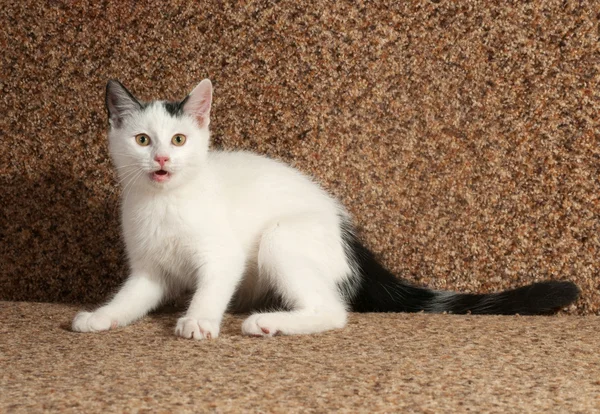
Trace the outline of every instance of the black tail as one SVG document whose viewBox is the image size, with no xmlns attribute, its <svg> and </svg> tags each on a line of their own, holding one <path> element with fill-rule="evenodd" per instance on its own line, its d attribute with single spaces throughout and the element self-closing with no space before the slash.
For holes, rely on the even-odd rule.
<svg viewBox="0 0 600 414">
<path fill-rule="evenodd" d="M 574 283 L 566 281 L 546 281 L 498 293 L 484 294 L 469 294 L 430 290 L 426 288 L 413 286 L 397 278 L 380 264 L 371 252 L 358 241 L 354 235 L 347 233 L 346 238 L 348 253 L 352 255 L 359 274 L 353 289 L 345 289 L 352 292 L 349 298 L 351 309 L 356 312 L 446 312 L 458 314 L 513 314 L 530 315 L 551 314 L 575 301 L 579 295 L 579 289 Z"/>
</svg>

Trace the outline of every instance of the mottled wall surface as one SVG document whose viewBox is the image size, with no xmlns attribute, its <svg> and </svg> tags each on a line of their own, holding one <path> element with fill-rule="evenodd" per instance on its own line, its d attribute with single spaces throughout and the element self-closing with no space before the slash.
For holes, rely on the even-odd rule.
<svg viewBox="0 0 600 414">
<path fill-rule="evenodd" d="M 0 299 L 100 302 L 125 278 L 127 269 L 119 233 L 118 187 L 107 151 L 103 96 L 106 79 L 117 78 L 142 98 L 182 98 L 204 77 L 210 77 L 216 87 L 212 126 L 214 147 L 252 150 L 288 161 L 315 177 L 349 207 L 367 243 L 391 269 L 410 280 L 436 288 L 486 292 L 548 278 L 571 278 L 583 289 L 575 313 L 600 313 L 600 84 L 600 7 L 597 2 L 499 2 L 482 1 L 360 2 L 320 1 L 308 6 L 303 1 L 244 2 L 234 6 L 215 2 L 61 2 L 26 1 L 4 4 L 0 9 L 0 106 L 1 192 Z"/>
</svg>

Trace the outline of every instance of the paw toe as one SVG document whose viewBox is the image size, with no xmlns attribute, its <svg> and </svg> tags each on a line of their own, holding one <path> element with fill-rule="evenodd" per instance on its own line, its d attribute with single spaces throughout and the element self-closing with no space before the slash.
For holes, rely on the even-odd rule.
<svg viewBox="0 0 600 414">
<path fill-rule="evenodd" d="M 214 321 L 203 319 L 198 319 L 190 317 L 183 317 L 178 320 L 175 332 L 176 335 L 187 339 L 194 339 L 198 340 L 205 339 L 210 339 L 218 337 L 219 329 L 219 325 Z"/>
<path fill-rule="evenodd" d="M 278 331 L 265 317 L 259 314 L 256 314 L 251 316 L 245 320 L 242 326 L 242 331 L 244 335 L 259 337 L 270 337 L 276 335 Z"/>
</svg>

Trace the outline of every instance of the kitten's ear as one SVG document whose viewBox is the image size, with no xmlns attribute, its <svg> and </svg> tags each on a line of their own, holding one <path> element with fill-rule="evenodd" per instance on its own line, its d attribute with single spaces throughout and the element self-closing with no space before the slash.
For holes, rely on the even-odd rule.
<svg viewBox="0 0 600 414">
<path fill-rule="evenodd" d="M 193 117 L 197 120 L 199 125 L 203 128 L 208 126 L 210 122 L 210 112 L 212 100 L 212 82 L 208 79 L 204 79 L 198 84 L 185 100 L 183 106 L 183 112 L 188 115 Z"/>
<path fill-rule="evenodd" d="M 138 101 L 118 80 L 110 80 L 107 84 L 105 101 L 109 117 L 109 122 L 112 127 L 119 127 L 125 117 L 133 113 L 142 109 L 142 105 Z"/>
</svg>

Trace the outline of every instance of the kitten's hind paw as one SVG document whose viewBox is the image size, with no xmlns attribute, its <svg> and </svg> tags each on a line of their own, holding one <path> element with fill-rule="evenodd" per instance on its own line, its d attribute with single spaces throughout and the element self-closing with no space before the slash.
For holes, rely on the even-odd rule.
<svg viewBox="0 0 600 414">
<path fill-rule="evenodd" d="M 245 335 L 259 337 L 270 337 L 278 334 L 279 332 L 276 326 L 276 321 L 270 320 L 269 315 L 257 313 L 250 316 L 243 322 L 242 327 L 242 333 Z"/>
<path fill-rule="evenodd" d="M 178 320 L 175 332 L 176 335 L 187 339 L 194 339 L 198 340 L 205 339 L 217 338 L 219 333 L 219 325 L 218 321 L 206 319 L 199 319 L 191 317 L 183 317 Z"/>
<path fill-rule="evenodd" d="M 107 315 L 97 312 L 79 312 L 75 317 L 72 323 L 72 330 L 76 332 L 94 332 L 107 330 L 116 328 L 118 325 L 117 321 L 113 320 Z"/>
</svg>

